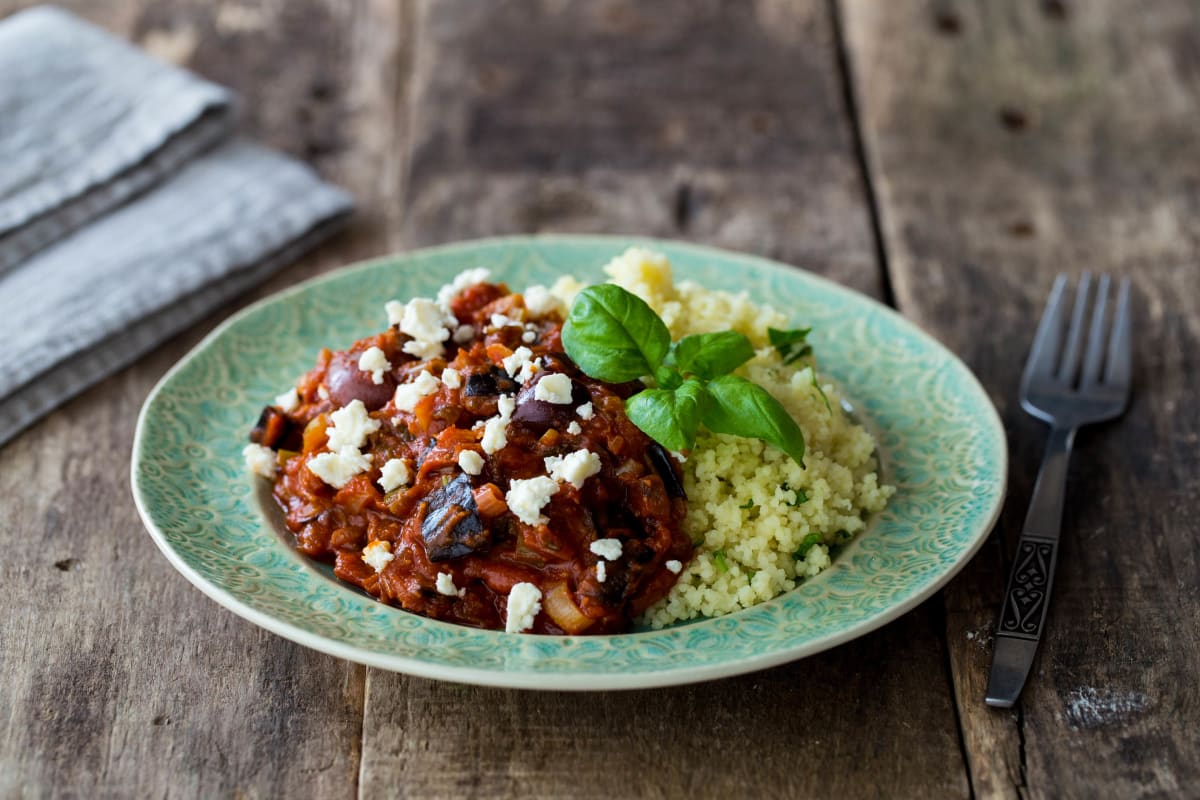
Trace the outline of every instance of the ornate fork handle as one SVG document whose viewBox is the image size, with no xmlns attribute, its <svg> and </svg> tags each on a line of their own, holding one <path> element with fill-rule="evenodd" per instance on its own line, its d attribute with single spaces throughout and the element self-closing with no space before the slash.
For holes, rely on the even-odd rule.
<svg viewBox="0 0 1200 800">
<path fill-rule="evenodd" d="M 1020 693 L 1032 664 L 1046 617 L 1056 563 L 1068 465 L 1076 429 L 1056 427 L 1052 430 L 1034 489 L 1009 579 L 994 645 L 993 660 L 986 695 L 986 704 L 1007 709 L 1013 705 Z"/>
</svg>

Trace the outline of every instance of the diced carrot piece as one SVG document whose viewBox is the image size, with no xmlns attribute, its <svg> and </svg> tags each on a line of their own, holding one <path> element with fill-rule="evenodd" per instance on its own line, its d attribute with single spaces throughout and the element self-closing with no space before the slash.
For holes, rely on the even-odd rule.
<svg viewBox="0 0 1200 800">
<path fill-rule="evenodd" d="M 494 518 L 507 511 L 507 506 L 500 489 L 493 482 L 474 489 L 473 494 L 479 515 L 484 518 Z"/>
</svg>

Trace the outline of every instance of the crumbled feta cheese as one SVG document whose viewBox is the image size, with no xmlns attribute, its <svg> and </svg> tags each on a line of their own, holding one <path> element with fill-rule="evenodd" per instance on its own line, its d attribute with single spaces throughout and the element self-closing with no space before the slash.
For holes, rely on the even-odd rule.
<svg viewBox="0 0 1200 800">
<path fill-rule="evenodd" d="M 371 373 L 372 382 L 377 385 L 383 384 L 383 374 L 391 370 L 392 366 L 381 349 L 373 345 L 361 354 L 358 363 L 358 368 L 362 371 Z"/>
<path fill-rule="evenodd" d="M 523 522 L 529 525 L 545 524 L 549 519 L 539 512 L 559 490 L 557 482 L 546 476 L 538 476 L 530 479 L 515 479 L 510 482 L 510 487 L 505 499 L 510 510 Z"/>
<path fill-rule="evenodd" d="M 363 550 L 361 555 L 363 562 L 372 567 L 376 573 L 381 573 L 386 565 L 393 560 L 394 556 L 391 551 L 391 547 L 389 542 L 381 540 L 377 540 L 368 544 Z"/>
<path fill-rule="evenodd" d="M 536 340 L 537 336 L 535 331 L 526 330 L 522 335 L 522 341 L 527 344 L 531 344 Z"/>
<path fill-rule="evenodd" d="M 567 428 L 567 432 L 572 435 L 577 435 L 581 434 L 582 430 L 580 424 L 576 421 L 572 421 Z"/>
<path fill-rule="evenodd" d="M 381 475 L 378 483 L 385 493 L 390 492 L 402 485 L 407 485 L 411 478 L 409 467 L 403 459 L 393 458 L 385 463 L 381 469 Z"/>
<path fill-rule="evenodd" d="M 394 402 L 398 410 L 412 412 L 419 401 L 424 397 L 434 393 L 440 384 L 440 380 L 424 369 L 412 382 L 403 384 L 397 387 L 394 397 Z"/>
<path fill-rule="evenodd" d="M 620 558 L 623 549 L 621 540 L 613 538 L 607 538 L 594 541 L 590 543 L 589 548 L 591 552 L 609 561 L 614 561 Z"/>
<path fill-rule="evenodd" d="M 324 384 L 318 386 L 318 396 L 323 400 L 328 401 L 330 397 L 328 390 Z"/>
<path fill-rule="evenodd" d="M 459 589 L 454 585 L 453 576 L 449 573 L 439 572 L 436 581 L 436 589 L 438 593 L 447 596 L 465 597 L 466 589 Z"/>
<path fill-rule="evenodd" d="M 457 327 L 454 332 L 452 337 L 454 342 L 460 344 L 466 343 L 474 337 L 475 333 L 473 326 L 464 324 Z"/>
<path fill-rule="evenodd" d="M 370 468 L 371 462 L 370 457 L 362 453 L 355 447 L 347 445 L 335 452 L 322 453 L 309 460 L 308 469 L 315 475 L 334 488 L 341 489 L 354 477 Z"/>
<path fill-rule="evenodd" d="M 449 338 L 450 334 L 445 325 L 445 315 L 442 308 L 434 301 L 424 298 L 414 298 L 405 305 L 404 312 L 400 322 L 400 331 L 420 341 L 433 342 L 442 342 Z"/>
<path fill-rule="evenodd" d="M 675 574 L 679 574 L 684 567 L 680 561 L 672 559 L 665 562 L 666 569 Z"/>
<path fill-rule="evenodd" d="M 521 582 L 513 586 L 508 597 L 506 613 L 506 625 L 505 629 L 507 633 L 518 633 L 531 629 L 537 614 L 541 609 L 541 592 L 533 583 Z"/>
<path fill-rule="evenodd" d="M 503 314 L 492 314 L 490 318 L 492 328 L 500 328 L 512 326 L 522 326 L 522 320 L 513 318 Z"/>
<path fill-rule="evenodd" d="M 535 399 L 557 404 L 569 404 L 572 399 L 572 381 L 568 375 L 560 373 L 546 375 L 536 385 L 534 395 Z"/>
<path fill-rule="evenodd" d="M 565 306 L 561 299 L 552 294 L 544 285 L 534 285 L 527 288 L 523 294 L 525 305 L 530 312 L 537 316 L 543 316 L 553 311 L 565 312 Z"/>
<path fill-rule="evenodd" d="M 577 489 L 581 489 L 586 479 L 598 473 L 601 468 L 601 461 L 598 455 L 586 449 L 581 449 L 564 456 L 553 456 L 545 457 L 544 464 L 551 478 L 557 481 L 564 481 L 569 483 Z"/>
<path fill-rule="evenodd" d="M 448 387 L 454 389 L 460 388 L 462 384 L 461 374 L 458 370 L 448 367 L 443 370 L 440 380 Z"/>
<path fill-rule="evenodd" d="M 576 410 L 577 415 L 582 419 L 589 420 L 593 418 L 594 414 L 594 410 L 592 402 L 590 401 L 579 406 Z"/>
<path fill-rule="evenodd" d="M 507 446 L 507 423 L 501 417 L 494 417 L 486 421 L 484 428 L 484 433 L 481 439 L 481 445 L 484 452 L 490 455 L 495 453 Z"/>
<path fill-rule="evenodd" d="M 415 298 L 404 304 L 391 300 L 385 305 L 390 325 L 398 325 L 401 332 L 412 337 L 412 341 L 406 342 L 403 348 L 404 352 L 423 358 L 434 358 L 443 354 L 442 343 L 451 336 L 447 326 L 448 313 L 443 306 L 427 298 Z"/>
<path fill-rule="evenodd" d="M 269 479 L 274 477 L 277 465 L 277 455 L 273 450 L 260 444 L 250 444 L 243 448 L 243 454 L 247 468 L 254 474 Z"/>
<path fill-rule="evenodd" d="M 509 356 L 501 360 L 502 364 L 509 376 L 516 378 L 525 366 L 530 363 L 533 358 L 533 353 L 528 347 L 521 346 Z"/>
<path fill-rule="evenodd" d="M 687 461 L 687 455 L 679 451 L 669 451 L 671 456 L 678 462 L 682 464 Z"/>
<path fill-rule="evenodd" d="M 498 413 L 506 422 L 509 421 L 516 408 L 516 401 L 514 396 L 510 395 L 501 395 L 498 399 Z"/>
<path fill-rule="evenodd" d="M 498 400 L 498 416 L 489 419 L 484 425 L 484 433 L 481 440 L 481 445 L 484 452 L 490 455 L 504 448 L 507 444 L 507 426 L 515 409 L 516 404 L 515 399 L 512 395 L 501 395 Z"/>
<path fill-rule="evenodd" d="M 290 412 L 299 406 L 300 401 L 297 389 L 293 388 L 279 395 L 275 399 L 275 405 L 285 412 Z"/>
<path fill-rule="evenodd" d="M 437 301 L 441 306 L 448 306 L 455 296 L 464 289 L 477 284 L 487 282 L 491 276 L 490 270 L 481 267 L 462 271 L 450 283 L 443 286 L 438 290 Z"/>
<path fill-rule="evenodd" d="M 516 377 L 516 380 L 522 384 L 526 384 L 539 369 L 537 363 L 531 360 L 523 365 L 520 371 Z"/>
<path fill-rule="evenodd" d="M 596 571 L 596 575 L 598 582 L 603 583 L 606 581 L 607 574 L 606 563 L 603 561 L 598 561 L 595 567 Z"/>
<path fill-rule="evenodd" d="M 464 450 L 459 454 L 458 463 L 461 469 L 468 475 L 479 475 L 485 463 L 485 459 L 476 452 L 472 450 Z"/>
<path fill-rule="evenodd" d="M 402 346 L 402 351 L 419 359 L 426 360 L 440 357 L 445 353 L 442 344 L 435 342 L 420 341 L 415 339 L 405 342 Z"/>
<path fill-rule="evenodd" d="M 331 413 L 330 418 L 332 426 L 327 429 L 328 446 L 331 451 L 338 451 L 345 447 L 357 449 L 362 447 L 366 440 L 367 436 L 379 430 L 381 423 L 377 420 L 371 418 L 361 400 L 355 399 L 346 406 Z"/>
</svg>

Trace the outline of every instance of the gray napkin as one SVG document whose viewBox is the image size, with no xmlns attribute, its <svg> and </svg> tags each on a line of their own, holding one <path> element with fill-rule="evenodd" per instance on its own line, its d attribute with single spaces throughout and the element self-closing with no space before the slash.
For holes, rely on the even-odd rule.
<svg viewBox="0 0 1200 800">
<path fill-rule="evenodd" d="M 8 252 L 13 263 L 0 278 L 0 446 L 34 420 L 251 287 L 327 235 L 351 210 L 351 198 L 299 163 L 250 143 L 234 141 L 195 155 L 223 132 L 227 92 L 147 57 L 60 11 L 41 7 L 0 22 L 0 254 Z M 94 65 L 120 65 L 120 76 L 82 78 L 57 84 L 45 72 L 78 77 Z M 59 42 L 57 58 L 39 56 L 43 72 L 30 72 L 22 52 L 40 53 L 48 42 Z M 16 65 L 23 79 L 42 83 L 40 93 L 13 86 L 8 69 Z M 79 229 L 27 258 L 23 254 L 72 228 Z M 20 125 L 12 125 L 7 113 L 16 107 Z M 131 89 L 139 86 L 150 88 L 144 97 Z"/>
<path fill-rule="evenodd" d="M 18 13 L 0 23 L 0 274 L 42 247 L 149 187 L 231 131 L 231 95 L 226 89 L 154 59 L 97 28 L 55 7 L 41 6 Z"/>
</svg>

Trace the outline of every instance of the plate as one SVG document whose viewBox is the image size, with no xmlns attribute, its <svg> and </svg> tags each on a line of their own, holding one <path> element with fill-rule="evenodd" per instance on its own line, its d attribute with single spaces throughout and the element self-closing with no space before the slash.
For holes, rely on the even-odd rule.
<svg viewBox="0 0 1200 800">
<path fill-rule="evenodd" d="M 690 244 L 625 237 L 536 236 L 473 241 L 383 258 L 320 277 L 251 306 L 225 322 L 168 372 L 149 396 L 140 414 L 132 455 L 132 490 L 146 528 L 174 567 L 212 599 L 254 623 L 315 650 L 377 667 L 432 678 L 487 685 L 562 690 L 624 689 L 690 683 L 761 669 L 819 652 L 875 629 L 911 609 L 943 586 L 980 546 L 996 520 L 1005 492 L 1007 457 L 1004 432 L 992 404 L 972 373 L 947 349 L 892 310 L 851 290 L 788 265 Z M 483 265 L 516 290 L 569 273 L 594 282 L 605 279 L 600 267 L 634 243 L 668 255 L 677 278 L 737 292 L 785 311 L 796 325 L 809 326 L 822 373 L 838 383 L 878 442 L 884 476 L 898 489 L 889 504 L 823 573 L 774 600 L 737 613 L 660 630 L 597 637 L 516 635 L 473 629 L 420 617 L 379 603 L 300 555 L 244 467 L 241 450 L 262 407 L 312 366 L 321 347 L 341 348 L 386 326 L 384 301 L 430 295 L 462 270 Z"/>
</svg>

